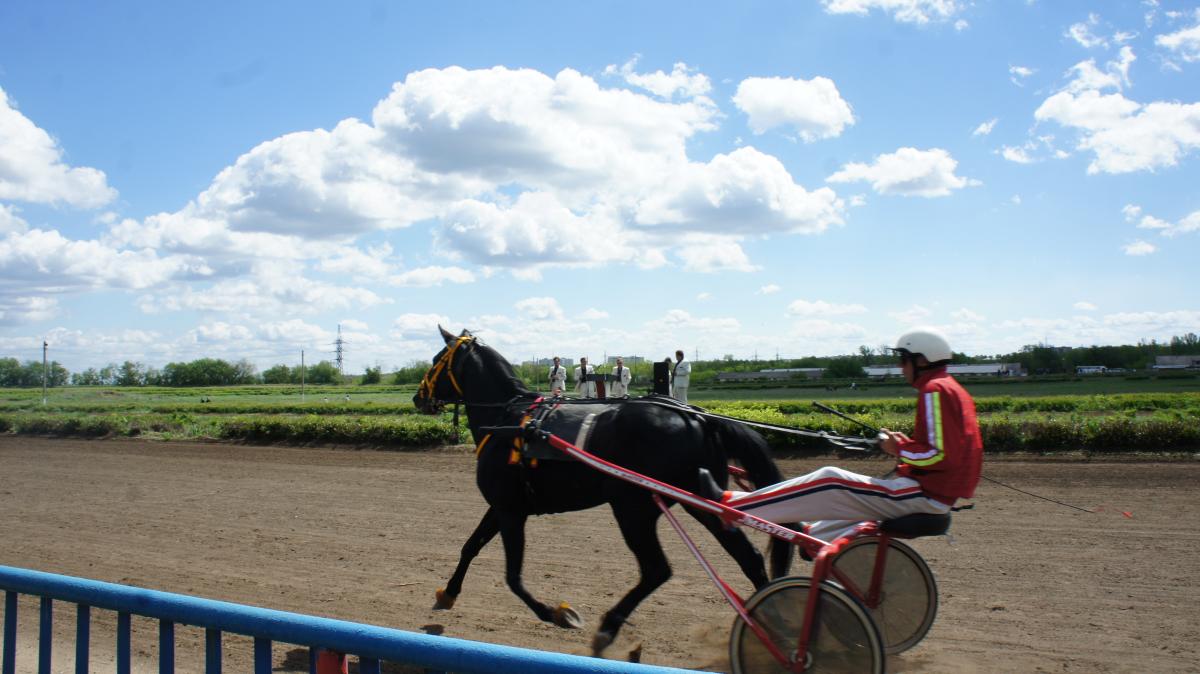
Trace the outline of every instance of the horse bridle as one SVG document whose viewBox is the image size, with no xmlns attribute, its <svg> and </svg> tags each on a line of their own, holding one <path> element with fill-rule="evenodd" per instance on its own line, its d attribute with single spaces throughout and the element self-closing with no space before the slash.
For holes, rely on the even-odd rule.
<svg viewBox="0 0 1200 674">
<path fill-rule="evenodd" d="M 465 395 L 453 372 L 453 363 L 455 355 L 462 346 L 470 347 L 474 344 L 476 338 L 472 335 L 464 335 L 457 338 L 452 347 L 448 345 L 444 353 L 425 374 L 418 388 L 418 396 L 437 402 L 460 402 Z M 436 396 L 436 386 L 443 371 L 448 375 L 451 384 L 459 397 L 459 401 L 441 401 Z"/>
</svg>

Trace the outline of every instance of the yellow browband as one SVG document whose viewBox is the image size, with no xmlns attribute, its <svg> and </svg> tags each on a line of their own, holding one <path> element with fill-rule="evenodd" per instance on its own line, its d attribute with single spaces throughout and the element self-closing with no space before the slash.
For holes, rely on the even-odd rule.
<svg viewBox="0 0 1200 674">
<path fill-rule="evenodd" d="M 434 399 L 436 382 L 443 369 L 448 374 L 453 387 L 461 398 L 464 394 L 456 379 L 452 370 L 454 356 L 460 347 L 473 341 L 475 336 L 467 336 L 460 336 L 452 347 L 448 347 L 442 357 L 428 370 L 419 387 L 419 394 L 430 399 Z"/>
</svg>

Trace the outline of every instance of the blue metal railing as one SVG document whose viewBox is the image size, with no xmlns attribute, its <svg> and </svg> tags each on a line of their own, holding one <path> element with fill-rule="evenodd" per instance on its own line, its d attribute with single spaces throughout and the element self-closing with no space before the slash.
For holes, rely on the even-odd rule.
<svg viewBox="0 0 1200 674">
<path fill-rule="evenodd" d="M 0 665 L 1 674 L 15 674 L 18 594 L 40 597 L 38 672 L 50 673 L 54 600 L 77 603 L 76 674 L 87 673 L 91 607 L 117 611 L 117 673 L 128 674 L 131 664 L 130 619 L 133 614 L 159 620 L 159 672 L 170 674 L 174 671 L 174 625 L 194 625 L 206 629 L 206 674 L 221 674 L 221 635 L 226 632 L 254 637 L 254 674 L 271 674 L 273 641 L 310 647 L 310 671 L 315 671 L 316 653 L 319 648 L 358 656 L 361 674 L 379 674 L 381 661 L 403 663 L 443 672 L 494 674 L 545 674 L 682 673 L 690 671 L 489 644 L 249 606 L 0 565 L 0 590 L 6 591 L 2 650 Z"/>
</svg>

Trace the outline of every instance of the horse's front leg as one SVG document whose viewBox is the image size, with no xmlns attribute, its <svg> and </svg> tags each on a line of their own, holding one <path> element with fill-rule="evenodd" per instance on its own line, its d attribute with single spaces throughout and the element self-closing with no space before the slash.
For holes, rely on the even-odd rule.
<svg viewBox="0 0 1200 674">
<path fill-rule="evenodd" d="M 566 628 L 577 628 L 582 626 L 583 622 L 579 614 L 564 601 L 558 607 L 552 608 L 536 600 L 525 588 L 522 581 L 522 573 L 525 544 L 525 527 L 528 515 L 524 513 L 503 512 L 498 514 L 501 535 L 505 551 L 506 582 L 511 591 L 519 598 L 542 620 Z"/>
<path fill-rule="evenodd" d="M 459 562 L 446 587 L 436 591 L 436 602 L 433 608 L 437 610 L 444 610 L 452 608 L 461 591 L 463 582 L 468 569 L 471 563 L 499 531 L 499 519 L 493 508 L 489 507 L 474 531 L 464 544 L 460 556 Z"/>
<path fill-rule="evenodd" d="M 672 572 L 657 533 L 657 523 L 660 512 L 649 497 L 641 493 L 612 498 L 612 509 L 625 542 L 638 561 L 640 576 L 638 583 L 611 609 L 604 615 L 601 624 L 593 638 L 593 655 L 597 657 L 615 640 L 617 634 L 628 617 L 645 598 L 670 579 Z"/>
</svg>

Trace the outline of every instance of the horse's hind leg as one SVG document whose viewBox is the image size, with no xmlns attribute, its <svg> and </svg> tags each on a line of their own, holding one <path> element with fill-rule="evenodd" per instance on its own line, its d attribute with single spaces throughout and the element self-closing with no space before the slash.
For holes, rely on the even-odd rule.
<svg viewBox="0 0 1200 674">
<path fill-rule="evenodd" d="M 448 609 L 452 608 L 461 591 L 464 578 L 471 563 L 480 552 L 495 536 L 499 531 L 499 518 L 496 514 L 494 509 L 489 507 L 474 531 L 464 544 L 460 556 L 459 562 L 446 587 L 436 591 L 436 602 L 433 609 Z"/>
<path fill-rule="evenodd" d="M 500 531 L 505 551 L 506 571 L 506 582 L 511 591 L 519 598 L 542 620 L 566 628 L 577 628 L 582 626 L 582 619 L 566 602 L 562 602 L 557 608 L 552 608 L 536 600 L 523 585 L 522 576 L 523 560 L 525 545 L 525 527 L 528 514 L 522 513 L 503 512 L 498 514 Z"/>
<path fill-rule="evenodd" d="M 593 655 L 598 657 L 615 639 L 617 634 L 627 618 L 643 600 L 669 579 L 672 572 L 657 535 L 658 509 L 649 498 L 639 495 L 639 498 L 618 500 L 612 503 L 613 512 L 626 543 L 637 559 L 640 575 L 639 582 L 611 609 L 604 616 L 600 626 L 593 638 Z"/>
</svg>

